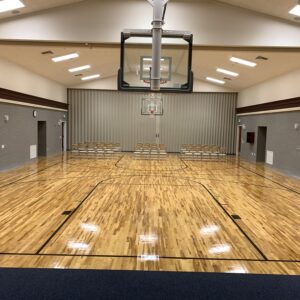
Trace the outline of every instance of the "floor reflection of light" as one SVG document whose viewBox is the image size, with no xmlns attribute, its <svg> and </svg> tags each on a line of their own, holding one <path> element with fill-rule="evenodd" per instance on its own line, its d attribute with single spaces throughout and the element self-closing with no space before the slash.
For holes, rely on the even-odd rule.
<svg viewBox="0 0 300 300">
<path fill-rule="evenodd" d="M 228 273 L 238 273 L 242 274 L 249 273 L 249 272 L 245 267 L 241 266 L 233 266 L 231 267 L 230 267 L 228 271 L 225 272 Z"/>
<path fill-rule="evenodd" d="M 231 246 L 227 244 L 219 244 L 221 245 L 216 245 L 209 249 L 209 253 L 214 254 L 219 254 L 229 252 L 231 250 Z"/>
<path fill-rule="evenodd" d="M 64 269 L 66 268 L 58 263 L 54 263 L 52 267 L 52 268 L 57 269 Z"/>
<path fill-rule="evenodd" d="M 205 226 L 200 229 L 201 236 L 202 235 L 211 235 L 215 233 L 220 230 L 220 227 L 216 225 L 207 225 L 209 226 Z"/>
<path fill-rule="evenodd" d="M 159 256 L 157 255 L 148 255 L 144 254 L 146 255 L 142 255 L 139 257 L 141 261 L 159 261 Z"/>
<path fill-rule="evenodd" d="M 158 236 L 154 234 L 151 234 L 147 235 L 139 235 L 139 241 L 142 243 L 148 243 L 152 244 L 157 242 L 158 238 Z"/>
<path fill-rule="evenodd" d="M 99 226 L 93 224 L 85 223 L 81 223 L 80 225 L 82 229 L 84 229 L 86 231 L 91 232 L 95 232 L 99 231 Z"/>
<path fill-rule="evenodd" d="M 72 242 L 68 242 L 68 248 L 70 248 L 78 250 L 87 250 L 89 247 L 89 245 L 85 243 L 78 242 L 74 242 L 70 241 Z"/>
</svg>

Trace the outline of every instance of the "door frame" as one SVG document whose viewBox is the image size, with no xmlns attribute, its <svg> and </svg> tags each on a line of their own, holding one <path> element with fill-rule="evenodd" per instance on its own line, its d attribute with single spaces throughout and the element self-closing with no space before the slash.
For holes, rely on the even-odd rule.
<svg viewBox="0 0 300 300">
<path fill-rule="evenodd" d="M 242 144 L 243 139 L 242 137 L 243 125 L 237 125 L 236 143 L 236 156 L 240 156 L 239 147 L 239 141 L 241 146 Z M 241 130 L 241 137 L 239 134 Z"/>
</svg>

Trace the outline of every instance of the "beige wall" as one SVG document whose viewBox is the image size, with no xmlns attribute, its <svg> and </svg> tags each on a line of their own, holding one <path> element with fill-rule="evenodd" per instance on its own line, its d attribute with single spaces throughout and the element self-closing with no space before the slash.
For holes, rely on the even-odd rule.
<svg viewBox="0 0 300 300">
<path fill-rule="evenodd" d="M 67 92 L 66 88 L 62 85 L 58 83 L 45 78 L 30 71 L 26 69 L 8 61 L 0 58 L 0 87 L 3 88 L 19 92 L 36 96 L 48 99 L 66 103 L 67 101 Z"/>
<path fill-rule="evenodd" d="M 281 100 L 298 97 L 300 96 L 300 69 L 295 71 L 285 74 L 251 87 L 241 91 L 238 97 L 238 107 L 242 107 L 274 101 Z"/>
<path fill-rule="evenodd" d="M 52 9 L 42 12 L 18 17 L 0 22 L 0 39 L 34 40 L 74 42 L 81 42 L 120 43 L 120 32 L 127 28 L 139 29 L 151 27 L 152 15 L 152 8 L 146 0 L 118 0 L 110 1 L 88 0 L 73 5 Z M 293 47 L 300 46 L 300 25 L 287 22 L 262 14 L 255 13 L 248 10 L 239 8 L 209 0 L 193 1 L 194 2 L 184 1 L 179 2 L 170 1 L 168 7 L 164 29 L 181 30 L 187 30 L 194 33 L 194 41 L 196 45 L 243 46 L 266 46 Z"/>
</svg>

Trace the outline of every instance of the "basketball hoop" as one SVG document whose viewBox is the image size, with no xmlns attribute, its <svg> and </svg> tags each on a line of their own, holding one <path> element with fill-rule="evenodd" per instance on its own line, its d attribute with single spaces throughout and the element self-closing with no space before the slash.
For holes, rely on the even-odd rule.
<svg viewBox="0 0 300 300">
<path fill-rule="evenodd" d="M 152 108 L 149 110 L 150 114 L 149 113 L 150 118 L 154 118 L 156 110 L 153 108 Z"/>
</svg>

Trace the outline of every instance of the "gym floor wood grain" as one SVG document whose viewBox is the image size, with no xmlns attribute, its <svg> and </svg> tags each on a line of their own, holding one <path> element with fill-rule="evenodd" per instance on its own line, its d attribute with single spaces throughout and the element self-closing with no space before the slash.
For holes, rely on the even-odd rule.
<svg viewBox="0 0 300 300">
<path fill-rule="evenodd" d="M 0 267 L 74 268 L 95 269 L 152 270 L 281 274 L 300 274 L 300 181 L 286 176 L 263 165 L 253 164 L 231 157 L 221 161 L 185 161 L 176 155 L 169 155 L 166 160 L 136 160 L 130 153 L 110 159 L 104 159 L 66 154 L 41 160 L 18 169 L 0 173 Z"/>
</svg>

